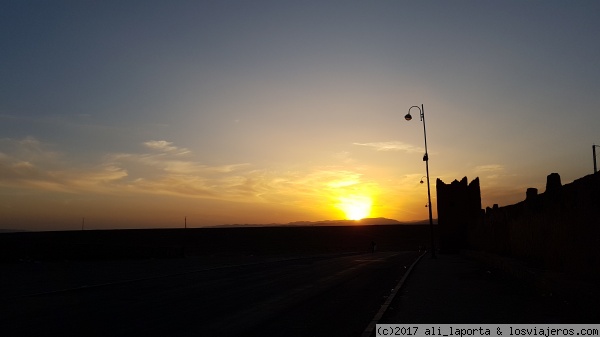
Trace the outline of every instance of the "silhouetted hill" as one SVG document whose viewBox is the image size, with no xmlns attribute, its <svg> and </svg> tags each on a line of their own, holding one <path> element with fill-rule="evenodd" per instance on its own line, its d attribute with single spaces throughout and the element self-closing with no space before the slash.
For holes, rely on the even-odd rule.
<svg viewBox="0 0 600 337">
<path fill-rule="evenodd" d="M 367 225 L 376 225 L 403 224 L 398 221 L 393 219 L 381 218 L 366 218 L 359 220 L 332 220 L 310 221 L 303 221 L 291 222 L 285 225 L 292 226 L 344 226 Z"/>
<path fill-rule="evenodd" d="M 5 233 L 23 232 L 29 232 L 25 230 L 13 229 L 0 229 L 0 234 Z"/>
<path fill-rule="evenodd" d="M 369 225 L 414 225 L 429 224 L 429 220 L 418 220 L 401 222 L 397 220 L 380 217 L 376 218 L 366 218 L 359 220 L 331 220 L 309 221 L 298 221 L 281 224 L 282 223 L 258 224 L 229 224 L 212 226 L 217 228 L 228 227 L 258 227 L 275 226 L 279 227 L 298 226 L 346 226 Z M 435 218 L 433 223 L 436 223 Z"/>
</svg>

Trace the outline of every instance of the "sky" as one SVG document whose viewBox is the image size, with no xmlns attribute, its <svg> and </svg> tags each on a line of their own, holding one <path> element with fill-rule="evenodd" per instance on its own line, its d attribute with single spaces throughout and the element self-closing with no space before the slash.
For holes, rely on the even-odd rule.
<svg viewBox="0 0 600 337">
<path fill-rule="evenodd" d="M 558 172 L 564 184 L 593 173 L 592 144 L 600 144 L 600 42 L 600 1 L 349 1 L 225 1 L 45 1 L 9 0 L 0 2 L 0 229 L 57 230 L 175 227 L 198 227 L 225 224 L 264 224 L 374 216 L 407 221 L 428 219 L 423 123 L 414 107 L 410 123 L 403 118 L 412 105 L 424 108 L 434 218 L 436 214 L 435 182 L 480 178 L 483 207 L 521 202 L 529 186 L 544 192 L 547 174 Z"/>
</svg>

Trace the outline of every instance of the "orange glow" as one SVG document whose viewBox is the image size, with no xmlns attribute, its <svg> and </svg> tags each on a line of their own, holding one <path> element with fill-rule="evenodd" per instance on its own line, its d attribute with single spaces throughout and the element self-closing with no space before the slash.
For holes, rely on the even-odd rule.
<svg viewBox="0 0 600 337">
<path fill-rule="evenodd" d="M 339 197 L 339 202 L 336 206 L 340 209 L 345 213 L 347 219 L 352 220 L 359 220 L 367 217 L 370 215 L 372 204 L 372 200 L 369 196 L 359 195 L 353 195 L 349 196 Z"/>
</svg>

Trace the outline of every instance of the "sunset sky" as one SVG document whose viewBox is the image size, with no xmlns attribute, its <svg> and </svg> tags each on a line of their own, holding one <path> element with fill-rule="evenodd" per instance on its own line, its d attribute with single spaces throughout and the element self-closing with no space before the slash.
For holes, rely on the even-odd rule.
<svg viewBox="0 0 600 337">
<path fill-rule="evenodd" d="M 593 172 L 592 143 L 600 144 L 600 1 L 592 1 L 178 1 L 37 1 L 9 0 L 0 2 L 0 229 L 53 230 L 80 229 L 83 217 L 87 229 L 182 227 L 186 216 L 189 227 L 223 224 L 272 223 L 348 218 L 357 213 L 406 221 L 427 219 L 427 186 L 418 182 L 425 176 L 423 126 L 415 108 L 410 123 L 403 119 L 410 106 L 423 104 L 425 109 L 434 218 L 436 214 L 435 181 L 480 177 L 483 207 L 516 203 L 524 199 L 526 187 L 545 189 L 546 176 L 554 171 L 561 175 L 563 184 Z"/>
</svg>

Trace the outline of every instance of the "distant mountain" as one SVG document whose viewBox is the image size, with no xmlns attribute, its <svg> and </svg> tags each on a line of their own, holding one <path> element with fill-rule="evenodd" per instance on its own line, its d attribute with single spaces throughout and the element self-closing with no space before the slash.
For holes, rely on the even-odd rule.
<svg viewBox="0 0 600 337">
<path fill-rule="evenodd" d="M 27 232 L 26 230 L 16 229 L 0 229 L 0 233 L 6 233 L 23 232 Z"/>
<path fill-rule="evenodd" d="M 299 227 L 322 226 L 345 226 L 368 225 L 416 225 L 429 224 L 429 220 L 422 220 L 401 222 L 397 220 L 380 217 L 376 218 L 366 218 L 359 220 L 331 220 L 309 221 L 298 221 L 286 223 L 254 224 L 229 224 L 213 226 L 214 227 L 266 227 L 270 226 L 283 227 Z M 438 223 L 437 222 L 434 218 L 434 223 Z"/>
<path fill-rule="evenodd" d="M 359 220 L 332 220 L 310 221 L 301 221 L 291 222 L 284 225 L 291 226 L 341 226 L 364 225 L 384 225 L 393 224 L 395 225 L 403 223 L 396 220 L 379 217 L 380 218 L 366 218 Z"/>
</svg>

